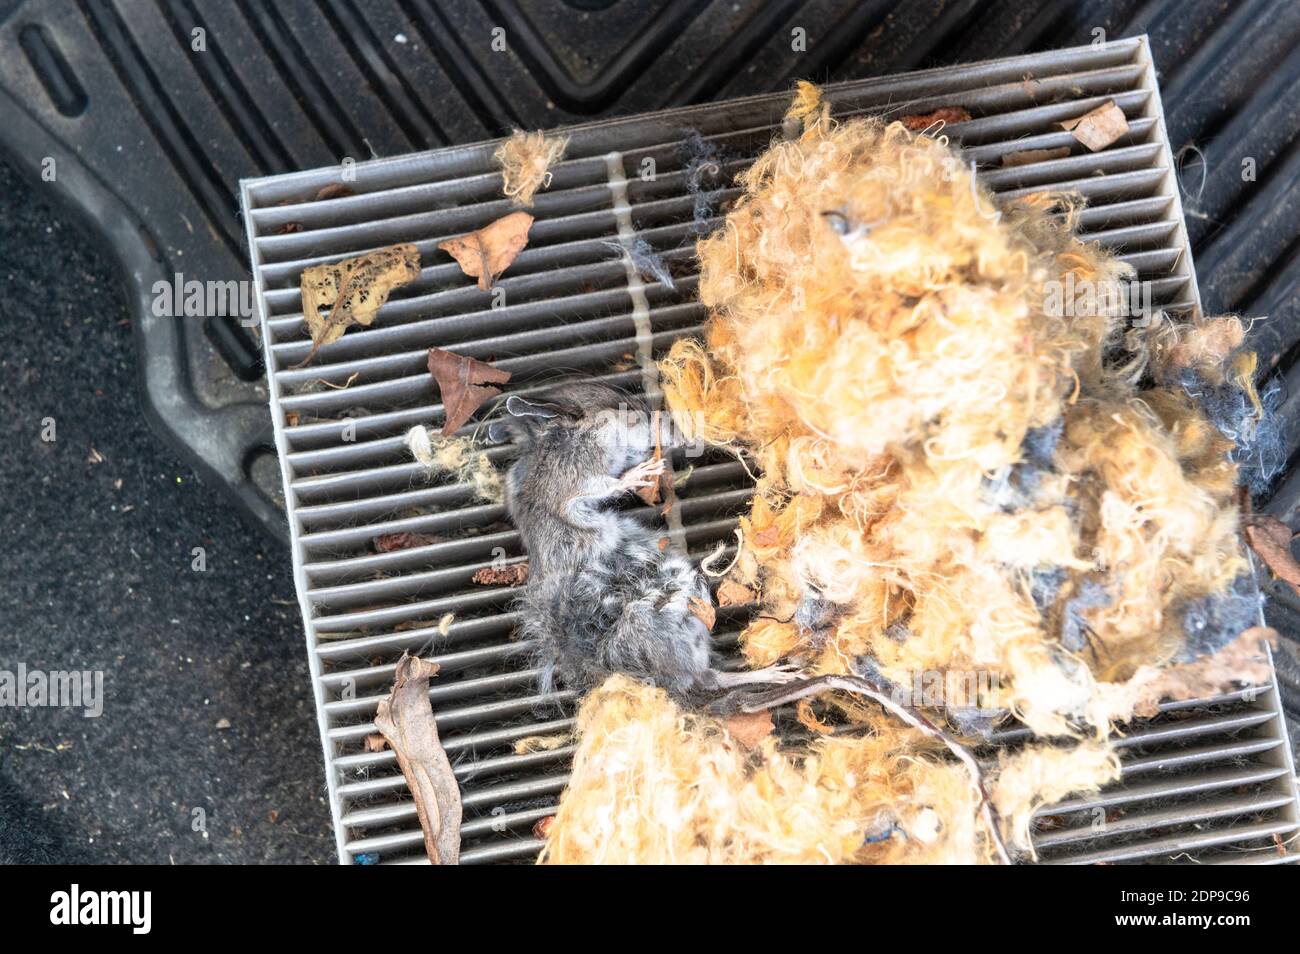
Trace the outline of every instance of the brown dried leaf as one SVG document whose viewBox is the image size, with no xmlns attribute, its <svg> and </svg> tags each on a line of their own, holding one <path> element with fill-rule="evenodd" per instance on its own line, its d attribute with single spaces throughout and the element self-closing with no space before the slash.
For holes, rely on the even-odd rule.
<svg viewBox="0 0 1300 954">
<path fill-rule="evenodd" d="M 296 367 L 302 367 L 310 361 L 318 349 L 339 339 L 352 324 L 369 326 L 393 289 L 409 283 L 420 274 L 420 256 L 416 245 L 407 243 L 393 246 L 333 264 L 314 266 L 303 270 L 300 286 L 305 324 L 313 343 L 311 351 Z"/>
<path fill-rule="evenodd" d="M 727 730 L 745 749 L 752 749 L 774 732 L 774 724 L 769 710 L 762 710 L 752 713 L 739 713 L 729 716 L 724 723 Z"/>
<path fill-rule="evenodd" d="M 924 114 L 915 114 L 902 116 L 899 121 L 908 129 L 914 131 L 923 130 L 938 122 L 942 122 L 946 124 L 969 121 L 972 117 L 967 109 L 960 107 L 941 107 L 931 112 Z"/>
<path fill-rule="evenodd" d="M 1289 584 L 1300 595 L 1300 566 L 1292 554 L 1290 546 L 1293 535 L 1289 527 L 1275 517 L 1259 514 L 1252 516 L 1245 528 L 1246 541 L 1275 576 Z"/>
<path fill-rule="evenodd" d="M 545 839 L 554 823 L 555 819 L 554 814 L 540 819 L 534 824 L 532 831 L 534 837 L 541 839 Z"/>
<path fill-rule="evenodd" d="M 478 279 L 478 287 L 485 291 L 491 288 L 495 281 L 509 266 L 527 243 L 529 230 L 534 220 L 531 214 L 520 211 L 511 213 L 474 232 L 442 242 L 437 247 L 447 252 L 456 260 L 466 275 Z"/>
<path fill-rule="evenodd" d="M 500 389 L 490 385 L 507 383 L 512 373 L 497 369 L 486 363 L 437 348 L 430 348 L 428 360 L 428 369 L 437 382 L 446 417 L 440 434 L 450 436 L 466 422 L 486 400 L 501 393 Z"/>
<path fill-rule="evenodd" d="M 1113 100 L 1108 100 L 1100 106 L 1081 116 L 1058 123 L 1060 127 L 1072 133 L 1075 138 L 1091 151 L 1098 151 L 1112 144 L 1129 131 L 1129 126 L 1123 110 L 1118 107 Z"/>
<path fill-rule="evenodd" d="M 689 612 L 705 624 L 706 627 L 711 633 L 716 621 L 716 611 L 710 602 L 699 597 L 691 597 L 688 604 Z"/>
<path fill-rule="evenodd" d="M 1064 158 L 1070 155 L 1070 148 L 1066 146 L 1056 148 L 1018 151 L 1003 156 L 1001 162 L 1002 167 L 1015 167 L 1040 162 Z"/>
<path fill-rule="evenodd" d="M 385 553 L 424 546 L 433 542 L 437 539 L 429 535 L 412 532 L 398 532 L 374 537 L 373 546 L 376 552 Z"/>
<path fill-rule="evenodd" d="M 376 753 L 384 750 L 387 746 L 387 741 L 381 733 L 372 733 L 366 736 L 364 744 L 365 750 L 370 753 Z"/>
<path fill-rule="evenodd" d="M 743 584 L 731 579 L 725 579 L 719 586 L 717 592 L 717 601 L 719 607 L 752 603 L 755 599 L 755 593 Z"/>
<path fill-rule="evenodd" d="M 750 538 L 753 545 L 757 547 L 772 547 L 780 545 L 780 530 L 775 524 L 771 524 L 755 532 Z"/>
<path fill-rule="evenodd" d="M 1133 711 L 1137 717 L 1152 717 L 1157 713 L 1159 703 L 1166 700 L 1182 701 L 1218 695 L 1235 683 L 1261 685 L 1270 681 L 1272 673 L 1265 645 L 1277 646 L 1278 633 L 1270 627 L 1251 627 L 1242 632 L 1234 641 L 1215 653 L 1190 663 L 1179 664 L 1160 669 L 1139 670 L 1138 677 L 1149 675 L 1144 681 Z"/>
<path fill-rule="evenodd" d="M 379 702 L 375 724 L 394 752 L 414 801 L 424 835 L 426 852 L 432 864 L 458 864 L 462 808 L 459 788 L 449 760 L 441 744 L 428 695 L 429 678 L 438 672 L 438 665 L 405 653 L 397 664 L 393 689 L 387 698 Z"/>
<path fill-rule="evenodd" d="M 502 567 L 486 567 L 479 570 L 471 577 L 474 583 L 482 585 L 503 585 L 513 587 L 526 583 L 528 578 L 528 562 L 523 562 L 506 565 Z"/>
<path fill-rule="evenodd" d="M 315 201 L 352 196 L 355 194 L 351 188 L 341 183 L 331 183 L 321 188 L 315 195 Z"/>
</svg>

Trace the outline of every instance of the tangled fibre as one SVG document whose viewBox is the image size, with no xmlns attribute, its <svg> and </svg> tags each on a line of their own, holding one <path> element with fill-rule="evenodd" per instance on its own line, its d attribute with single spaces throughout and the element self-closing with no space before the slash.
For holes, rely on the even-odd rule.
<svg viewBox="0 0 1300 954">
<path fill-rule="evenodd" d="M 1168 698 L 1191 698 L 1268 675 L 1259 600 L 1239 532 L 1239 483 L 1260 484 L 1278 467 L 1267 401 L 1254 391 L 1255 363 L 1238 318 L 1183 320 L 1125 315 L 1130 266 L 1072 234 L 1080 205 L 1069 195 L 1039 193 L 999 205 L 945 140 L 871 118 L 834 123 L 816 87 L 800 83 L 787 130 L 738 180 L 745 192 L 718 231 L 698 243 L 701 299 L 711 312 L 702 339 L 678 340 L 660 366 L 666 402 L 684 436 L 733 450 L 760 476 L 727 580 L 753 593 L 760 609 L 740 635 L 741 648 L 753 668 L 792 660 L 809 675 L 850 675 L 911 695 L 922 673 L 946 688 L 941 700 L 911 701 L 967 739 L 1013 718 L 1031 730 L 1031 740 L 990 766 L 988 791 L 1006 846 L 1027 855 L 1033 812 L 1070 794 L 1092 792 L 1120 776 L 1111 730 Z M 999 857 L 969 777 L 939 744 L 862 699 L 833 691 L 798 707 L 805 740 L 742 743 L 719 717 L 682 709 L 660 690 L 616 675 L 580 707 L 574 775 L 547 836 L 543 862 L 988 862 Z"/>
</svg>

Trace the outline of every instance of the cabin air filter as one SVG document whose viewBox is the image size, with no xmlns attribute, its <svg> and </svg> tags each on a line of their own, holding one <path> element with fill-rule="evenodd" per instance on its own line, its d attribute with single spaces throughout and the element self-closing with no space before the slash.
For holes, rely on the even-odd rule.
<svg viewBox="0 0 1300 954">
<path fill-rule="evenodd" d="M 779 132 L 789 95 L 768 95 L 571 127 L 567 152 L 534 202 L 529 243 L 500 281 L 504 301 L 478 289 L 437 246 L 512 212 L 489 142 L 346 165 L 348 194 L 325 188 L 344 180 L 340 166 L 243 181 L 242 194 L 294 564 L 340 860 L 349 863 L 425 861 L 421 827 L 394 754 L 365 745 L 403 651 L 423 653 L 442 667 L 428 694 L 463 796 L 462 862 L 531 861 L 540 847 L 532 826 L 555 811 L 573 747 L 516 754 L 514 741 L 570 727 L 576 698 L 565 690 L 542 696 L 524 644 L 516 640 L 510 588 L 473 583 L 475 572 L 523 556 L 503 506 L 479 499 L 471 482 L 432 481 L 404 443 L 407 430 L 443 420 L 425 364 L 430 346 L 489 362 L 512 374 L 508 391 L 525 395 L 555 382 L 557 373 L 641 390 L 658 386 L 647 370 L 678 338 L 697 332 L 706 316 L 698 301 L 693 242 L 720 223 L 723 205 L 740 193 L 732 180 Z M 1134 267 L 1153 308 L 1188 317 L 1201 309 L 1148 44 L 1142 38 L 824 87 L 834 116 L 923 114 L 948 107 L 967 111 L 943 130 L 1001 199 L 1050 188 L 1075 190 L 1089 199 L 1077 226 L 1084 238 L 1103 242 Z M 1300 828 L 1291 758 L 1275 684 L 1202 700 L 1169 704 L 1120 738 L 1122 778 L 1099 794 L 1043 809 L 1034 839 L 1040 862 L 1183 861 L 1269 863 L 1291 859 L 1276 847 Z M 371 326 L 352 330 L 299 367 L 313 347 L 305 332 L 298 284 L 304 269 L 397 244 L 414 243 L 423 263 L 417 279 L 395 291 Z M 728 541 L 753 489 L 744 467 L 729 456 L 704 456 L 680 491 L 670 525 L 697 560 Z M 1074 138 L 1060 124 L 1109 101 L 1125 113 L 1129 132 L 1098 152 L 1060 156 Z M 644 241 L 671 270 L 672 283 L 641 284 L 621 248 Z M 714 630 L 721 651 L 733 646 L 745 620 L 731 618 Z M 996 734 L 993 745 L 1016 746 L 1028 732 L 1016 728 Z M 374 541 L 400 534 L 415 546 L 377 547 Z M 487 455 L 502 465 L 511 448 L 495 446 Z"/>
</svg>

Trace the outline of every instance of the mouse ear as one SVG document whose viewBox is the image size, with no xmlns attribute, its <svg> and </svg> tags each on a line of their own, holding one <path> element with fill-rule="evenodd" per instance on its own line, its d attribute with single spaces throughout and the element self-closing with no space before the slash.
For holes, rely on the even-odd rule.
<svg viewBox="0 0 1300 954">
<path fill-rule="evenodd" d="M 550 419 L 558 416 L 558 410 L 547 404 L 532 402 L 516 395 L 511 395 L 506 399 L 505 407 L 508 414 L 515 417 L 531 417 L 543 419 Z"/>
</svg>

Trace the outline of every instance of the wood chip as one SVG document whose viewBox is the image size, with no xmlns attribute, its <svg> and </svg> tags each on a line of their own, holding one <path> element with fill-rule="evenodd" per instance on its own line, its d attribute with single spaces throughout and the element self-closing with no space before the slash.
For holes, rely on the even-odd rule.
<svg viewBox="0 0 1300 954">
<path fill-rule="evenodd" d="M 379 702 L 374 722 L 394 752 L 413 798 L 423 833 L 426 852 L 432 864 L 458 864 L 462 807 L 459 788 L 450 762 L 440 741 L 428 694 L 429 678 L 438 672 L 437 664 L 404 654 L 397 664 L 393 689 L 387 698 Z"/>
<path fill-rule="evenodd" d="M 465 274 L 478 280 L 480 290 L 489 290 L 527 244 L 529 230 L 534 220 L 532 215 L 520 211 L 511 213 L 474 232 L 441 242 L 437 247 L 454 257 Z"/>
<path fill-rule="evenodd" d="M 500 394 L 502 390 L 491 385 L 508 383 L 512 375 L 481 361 L 437 348 L 430 348 L 428 359 L 428 369 L 437 383 L 445 414 L 442 436 L 452 436 L 477 410 L 485 401 Z"/>
<path fill-rule="evenodd" d="M 303 270 L 300 282 L 304 322 L 313 344 L 309 354 L 295 368 L 304 366 L 313 358 L 319 348 L 338 340 L 352 324 L 367 326 L 373 322 L 379 309 L 387 300 L 391 291 L 414 280 L 420 274 L 420 256 L 416 245 L 407 243 L 393 246 L 333 264 L 314 266 Z"/>
<path fill-rule="evenodd" d="M 1300 595 L 1300 567 L 1291 551 L 1292 532 L 1286 524 L 1272 516 L 1257 514 L 1252 516 L 1245 528 L 1245 536 L 1249 545 L 1268 567 L 1273 575 L 1286 582 Z"/>
<path fill-rule="evenodd" d="M 472 578 L 473 583 L 483 585 L 501 585 L 515 587 L 527 582 L 528 578 L 528 566 L 527 562 L 506 565 L 501 567 L 485 567 L 475 572 Z"/>
<path fill-rule="evenodd" d="M 690 613 L 703 622 L 708 630 L 712 633 L 716 620 L 716 611 L 711 603 L 699 597 L 691 597 L 688 605 Z"/>
<path fill-rule="evenodd" d="M 724 723 L 728 733 L 746 749 L 753 749 L 774 732 L 774 724 L 769 710 L 763 710 L 752 713 L 738 713 L 727 717 Z"/>
<path fill-rule="evenodd" d="M 1068 157 L 1070 153 L 1070 147 L 1066 146 L 1056 148 L 1018 151 L 1003 156 L 1001 162 L 1002 167 L 1015 167 Z"/>
<path fill-rule="evenodd" d="M 754 602 L 756 596 L 754 592 L 742 584 L 732 579 L 725 579 L 719 586 L 717 592 L 717 602 L 719 607 L 735 605 L 742 605 Z"/>
<path fill-rule="evenodd" d="M 972 117 L 969 111 L 961 107 L 941 107 L 931 112 L 924 114 L 915 114 L 902 116 L 899 121 L 908 129 L 914 131 L 920 131 L 940 122 L 947 124 L 969 121 Z"/>
<path fill-rule="evenodd" d="M 1100 106 L 1081 116 L 1059 123 L 1060 127 L 1072 133 L 1075 138 L 1093 152 L 1103 149 L 1116 141 L 1129 131 L 1129 126 L 1122 109 L 1117 106 L 1113 100 L 1108 100 Z"/>
</svg>

